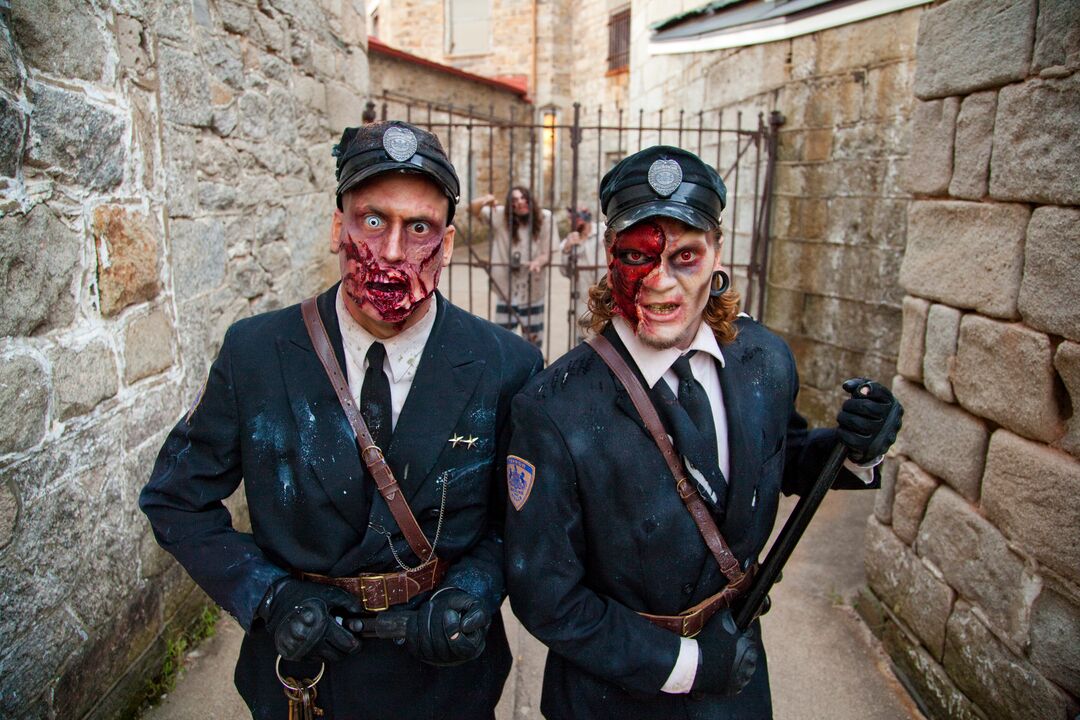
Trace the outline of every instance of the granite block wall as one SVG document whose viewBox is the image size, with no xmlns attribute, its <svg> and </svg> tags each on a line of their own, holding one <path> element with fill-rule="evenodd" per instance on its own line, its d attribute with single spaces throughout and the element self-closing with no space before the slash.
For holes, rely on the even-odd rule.
<svg viewBox="0 0 1080 720">
<path fill-rule="evenodd" d="M 884 620 L 875 627 L 910 688 L 932 717 L 1073 719 L 1080 707 L 1080 447 L 1080 311 L 1080 143 L 1080 6 L 1063 0 L 1013 0 L 997 3 L 951 0 L 927 11 L 920 19 L 914 85 L 913 144 L 905 182 L 915 197 L 907 211 L 908 243 L 899 272 L 903 321 L 894 391 L 909 410 L 890 464 L 896 479 L 881 495 L 869 527 L 866 565 L 872 604 Z"/>
<path fill-rule="evenodd" d="M 288 304 L 326 285 L 336 267 L 326 249 L 334 167 L 330 149 L 345 124 L 358 124 L 368 86 L 363 3 L 334 0 L 315 2 L 224 0 L 73 1 L 15 2 L 0 28 L 0 401 L 0 717 L 118 717 L 137 699 L 147 676 L 160 670 L 166 644 L 206 600 L 178 566 L 158 548 L 135 502 L 166 432 L 194 399 L 226 328 L 235 318 Z M 242 525 L 243 503 L 232 507 Z"/>
</svg>

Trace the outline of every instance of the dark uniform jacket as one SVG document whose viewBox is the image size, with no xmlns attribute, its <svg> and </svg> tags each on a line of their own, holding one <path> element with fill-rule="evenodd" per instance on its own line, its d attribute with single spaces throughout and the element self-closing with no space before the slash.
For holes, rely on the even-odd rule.
<svg viewBox="0 0 1080 720">
<path fill-rule="evenodd" d="M 750 684 L 735 698 L 659 693 L 675 664 L 680 638 L 640 617 L 637 611 L 673 616 L 721 590 L 726 581 L 678 494 L 671 473 L 622 386 L 592 348 L 581 344 L 535 377 L 514 400 L 510 452 L 536 468 L 522 509 L 507 506 L 507 583 L 514 612 L 534 635 L 549 646 L 541 709 L 547 718 L 657 718 L 771 718 L 771 703 L 764 655 Z M 750 319 L 739 319 L 737 340 L 721 347 L 726 365 L 718 368 L 729 427 L 730 470 L 726 517 L 717 524 L 737 557 L 744 562 L 758 557 L 773 527 L 781 491 L 790 494 L 808 490 L 836 440 L 834 430 L 810 430 L 795 409 L 798 381 L 793 357 L 783 340 Z M 636 366 L 610 324 L 604 332 L 641 379 Z M 836 486 L 863 487 L 861 480 L 844 471 Z"/>
<path fill-rule="evenodd" d="M 388 530 L 400 557 L 410 566 L 419 564 L 369 477 L 365 479 L 355 439 L 332 387 L 314 351 L 297 305 L 236 322 L 228 331 L 197 406 L 170 432 L 139 501 L 161 545 L 175 556 L 212 599 L 237 618 L 247 632 L 236 669 L 236 684 L 256 718 L 285 718 L 285 697 L 274 671 L 276 650 L 255 610 L 271 583 L 293 569 L 338 576 L 398 569 L 385 536 L 372 527 Z M 485 652 L 476 660 L 449 669 L 422 664 L 389 640 L 365 640 L 359 653 L 329 666 L 316 691 L 326 719 L 488 717 L 498 700 L 511 660 L 498 610 L 504 591 L 502 532 L 505 450 L 509 435 L 510 399 L 543 364 L 538 351 L 521 339 L 448 303 L 436 294 L 436 318 L 386 456 L 428 541 L 435 538 L 444 483 L 446 506 L 435 552 L 452 564 L 442 585 L 459 587 L 484 599 L 493 615 Z M 346 362 L 335 307 L 336 286 L 318 297 L 318 307 L 342 369 Z M 253 533 L 236 532 L 222 503 L 243 479 Z M 282 662 L 283 674 L 312 678 L 319 666 Z M 479 438 L 470 446 L 447 442 L 453 436 Z"/>
</svg>

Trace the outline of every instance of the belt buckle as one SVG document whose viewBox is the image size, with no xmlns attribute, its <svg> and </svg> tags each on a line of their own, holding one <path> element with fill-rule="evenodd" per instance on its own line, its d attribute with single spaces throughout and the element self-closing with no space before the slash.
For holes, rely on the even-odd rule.
<svg viewBox="0 0 1080 720">
<path fill-rule="evenodd" d="M 384 460 L 384 454 L 380 447 L 374 444 L 362 447 L 360 452 L 361 456 L 365 463 L 375 463 Z M 368 459 L 369 453 L 373 459 Z"/>
<path fill-rule="evenodd" d="M 369 606 L 366 596 L 362 599 L 365 610 L 372 612 L 379 612 L 387 610 L 390 605 L 388 588 L 386 582 L 386 574 L 378 574 L 380 575 L 365 576 L 363 580 L 373 581 L 377 581 L 381 583 L 384 600 L 383 606 L 373 607 Z"/>
<path fill-rule="evenodd" d="M 692 638 L 698 635 L 703 628 L 704 623 L 699 624 L 696 630 L 689 632 L 689 626 L 691 619 L 700 619 L 700 611 L 683 617 L 681 632 L 681 636 L 688 638 Z"/>
</svg>

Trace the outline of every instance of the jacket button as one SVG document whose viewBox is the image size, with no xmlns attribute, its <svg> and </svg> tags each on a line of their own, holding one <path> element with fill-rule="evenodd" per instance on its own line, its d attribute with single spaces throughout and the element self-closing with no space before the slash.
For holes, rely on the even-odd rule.
<svg viewBox="0 0 1080 720">
<path fill-rule="evenodd" d="M 686 583 L 682 589 L 683 593 L 687 595 L 691 595 L 695 587 L 690 583 Z"/>
</svg>

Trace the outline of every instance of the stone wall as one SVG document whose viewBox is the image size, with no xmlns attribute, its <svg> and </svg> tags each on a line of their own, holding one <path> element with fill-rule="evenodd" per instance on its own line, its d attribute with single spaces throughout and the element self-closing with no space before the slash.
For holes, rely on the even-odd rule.
<svg viewBox="0 0 1080 720">
<path fill-rule="evenodd" d="M 908 412 L 868 529 L 866 564 L 870 591 L 862 608 L 914 693 L 932 718 L 1073 718 L 1080 707 L 1080 421 L 1080 146 L 1080 6 L 1068 0 L 948 1 L 921 16 L 917 53 L 912 153 L 906 183 L 916 197 L 907 211 L 907 247 L 900 270 L 903 324 L 894 390 Z"/>
<path fill-rule="evenodd" d="M 902 292 L 896 280 L 906 240 L 909 192 L 899 181 L 912 144 L 911 123 L 916 31 L 923 8 L 915 8 L 783 41 L 735 49 L 676 55 L 648 55 L 649 25 L 677 14 L 679 7 L 657 0 L 633 4 L 629 103 L 635 114 L 642 107 L 647 116 L 665 108 L 665 125 L 671 127 L 679 110 L 686 110 L 686 126 L 696 128 L 700 110 L 708 126 L 734 127 L 741 111 L 743 127 L 756 127 L 758 114 L 779 110 L 787 120 L 780 129 L 764 322 L 784 335 L 796 355 L 801 377 L 800 409 L 815 423 L 831 424 L 843 397 L 840 385 L 847 377 L 863 375 L 884 380 L 893 376 L 900 337 Z M 742 192 L 739 207 L 726 210 L 727 236 L 737 261 L 745 261 L 750 242 L 753 193 Z M 734 155 L 734 142 L 725 140 L 720 171 L 726 172 Z M 702 155 L 711 160 L 716 156 L 715 141 L 706 136 Z M 744 162 L 742 183 L 753 174 Z M 690 133 L 690 147 L 696 150 L 696 136 Z M 684 2 L 683 11 L 699 4 Z"/>
<path fill-rule="evenodd" d="M 342 1 L 169 0 L 78 3 L 55 1 L 11 4 L 11 18 L 0 25 L 0 406 L 0 717 L 117 717 L 161 666 L 166 643 L 204 601 L 184 572 L 158 548 L 135 502 L 166 432 L 195 397 L 226 327 L 238 317 L 290 303 L 322 286 L 334 271 L 325 248 L 334 170 L 330 149 L 344 124 L 358 124 L 368 83 L 362 3 Z"/>
</svg>

